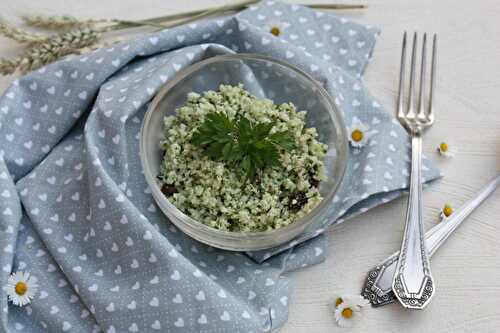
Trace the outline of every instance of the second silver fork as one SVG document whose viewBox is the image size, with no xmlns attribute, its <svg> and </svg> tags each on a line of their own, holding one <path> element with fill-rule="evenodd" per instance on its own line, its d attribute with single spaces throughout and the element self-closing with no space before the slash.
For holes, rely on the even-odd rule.
<svg viewBox="0 0 500 333">
<path fill-rule="evenodd" d="M 436 60 L 436 48 L 437 38 L 434 34 L 432 52 L 430 89 L 428 106 L 425 105 L 426 57 L 427 34 L 423 36 L 418 102 L 417 106 L 415 90 L 415 74 L 417 46 L 417 33 L 413 37 L 410 71 L 408 104 L 405 111 L 404 106 L 404 88 L 405 76 L 406 42 L 407 37 L 405 31 L 403 39 L 397 112 L 397 116 L 402 125 L 406 128 L 411 137 L 412 149 L 410 186 L 405 228 L 399 258 L 393 280 L 392 288 L 396 297 L 404 307 L 414 309 L 422 309 L 427 305 L 434 294 L 435 287 L 430 268 L 429 256 L 426 250 L 422 219 L 422 174 L 421 170 L 422 150 L 422 135 L 425 130 L 434 123 L 433 101 L 433 94 L 435 82 Z"/>
</svg>

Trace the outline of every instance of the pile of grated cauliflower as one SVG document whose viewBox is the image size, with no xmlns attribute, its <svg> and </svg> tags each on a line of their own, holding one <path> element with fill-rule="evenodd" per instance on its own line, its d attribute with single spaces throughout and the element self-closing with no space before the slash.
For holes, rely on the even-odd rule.
<svg viewBox="0 0 500 333">
<path fill-rule="evenodd" d="M 176 116 L 164 117 L 165 138 L 160 144 L 165 153 L 158 178 L 162 184 L 162 191 L 177 208 L 195 220 L 216 229 L 238 232 L 256 232 L 276 229 L 290 224 L 308 213 L 319 204 L 322 199 L 318 189 L 319 182 L 325 179 L 323 160 L 327 150 L 327 145 L 318 142 L 316 128 L 305 128 L 306 111 L 297 111 L 295 106 L 289 102 L 277 106 L 270 100 L 257 99 L 244 89 L 242 85 L 236 86 L 221 85 L 218 91 L 208 91 L 201 95 L 194 93 L 188 94 L 187 103 L 176 110 Z M 270 132 L 289 130 L 295 139 L 296 148 L 290 152 L 281 152 L 280 158 L 282 166 L 262 170 L 254 182 L 246 180 L 233 167 L 211 159 L 203 154 L 202 150 L 190 143 L 191 137 L 196 128 L 203 123 L 205 115 L 211 112 L 223 112 L 232 119 L 237 115 L 243 115 L 253 122 L 264 122 L 275 121 L 276 125 Z"/>
</svg>

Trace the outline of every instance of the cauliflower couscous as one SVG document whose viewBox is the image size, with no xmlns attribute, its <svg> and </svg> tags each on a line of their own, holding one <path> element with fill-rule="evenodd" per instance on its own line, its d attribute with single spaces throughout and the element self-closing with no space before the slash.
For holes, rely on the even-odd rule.
<svg viewBox="0 0 500 333">
<path fill-rule="evenodd" d="M 194 93 L 189 94 L 185 105 L 177 109 L 175 116 L 166 117 L 164 121 L 165 137 L 160 144 L 165 153 L 158 178 L 161 183 L 162 191 L 177 208 L 197 221 L 216 229 L 239 232 L 252 232 L 276 229 L 290 224 L 308 213 L 320 203 L 322 197 L 318 189 L 320 183 L 325 177 L 323 160 L 328 147 L 317 140 L 316 128 L 306 128 L 305 123 L 306 111 L 297 111 L 295 106 L 290 103 L 275 105 L 271 100 L 255 98 L 241 86 L 221 85 L 218 91 L 208 91 L 201 95 Z M 192 144 L 192 136 L 203 123 L 206 115 L 213 112 L 222 113 L 230 119 L 244 117 L 256 124 L 274 122 L 270 134 L 287 130 L 294 142 L 294 149 L 288 150 L 280 149 L 279 159 L 280 165 L 265 168 L 259 171 L 254 179 L 249 179 L 242 176 L 237 167 L 212 158 L 203 153 L 203 148 Z"/>
</svg>

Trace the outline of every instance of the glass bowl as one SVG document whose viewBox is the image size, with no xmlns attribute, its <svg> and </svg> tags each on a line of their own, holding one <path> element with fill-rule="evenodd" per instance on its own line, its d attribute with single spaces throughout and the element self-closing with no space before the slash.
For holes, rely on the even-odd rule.
<svg viewBox="0 0 500 333">
<path fill-rule="evenodd" d="M 158 205 L 165 215 L 181 230 L 196 240 L 214 247 L 237 251 L 251 251 L 267 249 L 290 241 L 299 235 L 309 226 L 319 220 L 328 218 L 325 213 L 343 177 L 348 157 L 348 145 L 345 127 L 342 116 L 329 95 L 319 83 L 301 70 L 287 63 L 264 56 L 252 54 L 229 54 L 212 57 L 194 64 L 178 73 L 176 77 L 162 87 L 151 103 L 143 120 L 140 139 L 140 156 L 146 180 Z M 318 140 L 328 145 L 329 149 L 325 161 L 326 180 L 321 182 L 319 189 L 324 199 L 310 213 L 291 224 L 275 230 L 259 232 L 234 232 L 218 230 L 196 221 L 175 207 L 161 191 L 157 177 L 163 154 L 159 144 L 163 137 L 163 118 L 168 115 L 174 115 L 177 108 L 185 104 L 188 93 L 193 91 L 200 94 L 209 90 L 218 90 L 220 84 L 237 85 L 241 83 L 245 89 L 259 98 L 269 98 L 277 104 L 291 102 L 296 105 L 298 110 L 307 110 L 306 123 L 308 127 L 316 127 L 318 134 Z"/>
</svg>

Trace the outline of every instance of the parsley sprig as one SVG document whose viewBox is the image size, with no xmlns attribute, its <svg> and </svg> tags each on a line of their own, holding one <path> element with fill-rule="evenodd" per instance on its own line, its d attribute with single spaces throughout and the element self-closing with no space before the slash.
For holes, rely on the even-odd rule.
<svg viewBox="0 0 500 333">
<path fill-rule="evenodd" d="M 213 159 L 222 161 L 242 170 L 248 179 L 254 180 L 258 171 L 270 167 L 280 166 L 280 150 L 290 151 L 296 148 L 293 136 L 289 131 L 277 132 L 270 134 L 271 129 L 277 124 L 275 122 L 255 123 L 243 116 L 241 116 L 232 120 L 225 114 L 221 112 L 211 112 L 206 115 L 204 121 L 196 130 L 192 136 L 191 143 L 203 149 L 203 153 Z"/>
</svg>

